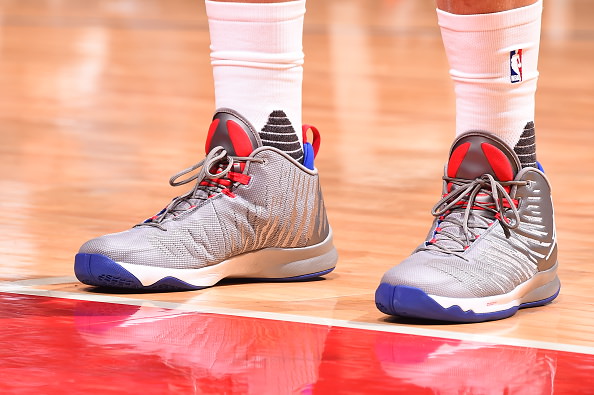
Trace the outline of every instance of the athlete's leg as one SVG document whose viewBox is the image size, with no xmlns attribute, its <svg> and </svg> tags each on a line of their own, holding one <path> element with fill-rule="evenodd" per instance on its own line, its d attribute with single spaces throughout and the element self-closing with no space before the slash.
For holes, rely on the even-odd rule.
<svg viewBox="0 0 594 395">
<path fill-rule="evenodd" d="M 523 7 L 536 3 L 538 0 L 436 0 L 437 9 L 451 13 L 460 15 L 483 14 L 493 13 L 505 11 Z"/>
<path fill-rule="evenodd" d="M 206 0 L 211 39 L 211 56 L 215 86 L 216 112 L 208 132 L 205 160 L 179 173 L 170 180 L 172 186 L 193 182 L 193 189 L 175 199 L 163 210 L 130 230 L 93 239 L 82 246 L 75 259 L 75 272 L 80 281 L 92 285 L 159 290 L 164 289 L 196 289 L 213 285 L 224 277 L 240 277 L 294 280 L 322 275 L 334 269 L 337 258 L 313 160 L 317 144 L 302 143 L 301 110 L 301 93 L 303 69 L 302 35 L 305 0 L 285 2 L 219 2 Z M 194 171 L 198 173 L 179 181 L 181 177 Z M 314 130 L 314 139 L 320 136 Z"/>
<path fill-rule="evenodd" d="M 470 1 L 438 0 L 438 17 L 444 43 L 450 66 L 450 73 L 455 85 L 456 101 L 456 131 L 458 135 L 469 130 L 479 129 L 494 133 L 512 147 L 516 146 L 522 134 L 533 144 L 534 98 L 538 76 L 537 65 L 539 49 L 542 1 L 536 2 L 532 0 Z M 534 151 L 528 152 L 523 141 L 520 150 L 520 157 L 526 165 L 535 166 Z"/>
<path fill-rule="evenodd" d="M 295 130 L 297 138 L 301 139 L 301 121 L 303 65 L 304 57 L 302 44 L 303 24 L 306 0 L 280 2 L 276 1 L 247 1 L 243 2 L 213 1 L 206 0 L 206 7 L 209 23 L 211 42 L 211 58 L 215 87 L 216 108 L 233 108 L 247 118 L 260 131 L 266 124 L 271 114 L 276 111 L 284 112 Z M 300 147 L 296 144 L 291 147 L 296 158 L 301 155 Z"/>
<path fill-rule="evenodd" d="M 389 314 L 467 322 L 504 318 L 513 315 L 518 308 L 545 304 L 555 298 L 558 292 L 556 240 L 549 183 L 537 163 L 534 141 L 534 108 L 542 1 L 458 1 L 438 0 L 438 17 L 456 96 L 456 133 L 444 179 L 443 197 L 432 209 L 435 219 L 427 238 L 408 258 L 385 274 L 376 293 L 376 302 L 380 310 Z"/>
</svg>

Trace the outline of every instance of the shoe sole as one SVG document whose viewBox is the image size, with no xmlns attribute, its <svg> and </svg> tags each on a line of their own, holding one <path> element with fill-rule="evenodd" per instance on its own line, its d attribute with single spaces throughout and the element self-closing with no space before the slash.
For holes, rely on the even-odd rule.
<svg viewBox="0 0 594 395">
<path fill-rule="evenodd" d="M 389 315 L 463 323 L 488 321 L 506 318 L 515 314 L 519 309 L 544 305 L 549 303 L 558 296 L 560 289 L 560 283 L 557 273 L 557 263 L 553 268 L 536 274 L 533 278 L 521 284 L 508 294 L 479 298 L 450 298 L 431 295 L 418 288 L 407 286 L 381 283 L 376 292 L 375 297 L 376 306 L 382 312 Z"/>
<path fill-rule="evenodd" d="M 245 278 L 270 281 L 299 281 L 321 276 L 331 272 L 336 265 L 338 255 L 332 241 L 332 232 L 325 240 L 317 245 L 299 248 L 269 248 L 238 255 L 217 264 L 196 269 L 178 269 L 147 266 L 122 262 L 116 262 L 104 255 L 82 253 L 76 254 L 74 269 L 76 277 L 84 284 L 103 287 L 162 291 L 173 290 L 194 290 L 206 288 L 214 285 L 224 278 Z"/>
</svg>

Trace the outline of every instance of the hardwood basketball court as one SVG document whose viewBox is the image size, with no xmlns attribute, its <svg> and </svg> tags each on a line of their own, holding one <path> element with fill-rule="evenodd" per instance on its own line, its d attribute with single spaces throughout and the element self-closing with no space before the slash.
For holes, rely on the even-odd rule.
<svg viewBox="0 0 594 395">
<path fill-rule="evenodd" d="M 0 244 L 0 297 L 4 327 L 0 340 L 8 366 L 0 369 L 1 388 L 10 393 L 59 392 L 51 378 L 57 370 L 74 391 L 122 391 L 102 380 L 68 379 L 69 372 L 140 361 L 140 354 L 154 359 L 141 362 L 154 393 L 176 392 L 227 393 L 299 392 L 378 393 L 403 384 L 402 391 L 474 389 L 476 393 L 502 393 L 506 387 L 519 393 L 594 393 L 594 296 L 592 292 L 594 245 L 594 115 L 594 50 L 593 3 L 586 0 L 545 0 L 536 117 L 538 157 L 553 184 L 559 247 L 561 294 L 550 306 L 522 310 L 510 319 L 467 325 L 435 324 L 387 317 L 375 309 L 373 295 L 383 272 L 407 256 L 424 237 L 431 221 L 430 210 L 439 197 L 441 174 L 454 133 L 454 98 L 432 1 L 309 0 L 305 26 L 304 122 L 316 125 L 323 135 L 317 161 L 329 217 L 340 256 L 337 269 L 323 279 L 296 283 L 226 281 L 212 288 L 190 292 L 162 293 L 110 293 L 76 282 L 72 269 L 74 256 L 83 242 L 99 235 L 124 230 L 150 216 L 184 189 L 168 187 L 169 176 L 203 158 L 205 137 L 214 107 L 208 31 L 203 2 L 182 0 L 28 1 L 4 0 L 0 2 L 0 185 L 2 210 Z M 265 332 L 282 344 L 300 338 L 308 351 L 303 358 L 312 362 L 301 369 L 290 346 L 256 348 L 292 374 L 261 377 L 246 368 L 239 373 L 231 364 L 212 370 L 218 360 L 248 358 L 230 348 L 203 367 L 204 360 L 180 357 L 187 348 L 201 345 L 193 335 L 171 329 L 198 326 L 200 331 L 219 330 L 236 349 Z M 50 360 L 52 355 L 69 363 L 36 367 L 37 373 L 17 356 L 33 345 Z M 488 389 L 449 373 L 455 364 L 475 364 L 469 376 L 493 370 Z M 124 323 L 130 319 L 149 328 L 141 333 L 104 326 L 108 322 Z M 537 392 L 522 387 L 523 377 L 512 373 L 530 365 L 524 377 L 532 377 Z M 426 348 L 418 366 L 398 354 Z M 36 378 L 38 387 L 24 387 L 13 379 L 22 373 Z M 45 323 L 55 329 L 40 337 L 27 330 Z M 87 353 L 79 365 L 71 363 L 79 346 Z M 169 317 L 177 324 L 163 328 L 158 317 Z M 435 349 L 451 351 L 452 359 L 441 358 Z M 248 387 L 228 384 L 241 375 Z M 256 330 L 262 321 L 272 323 L 275 328 Z M 209 374 L 200 375 L 190 367 L 198 365 Z M 106 357 L 106 348 L 118 352 Z M 375 365 L 357 363 L 374 359 Z M 430 379 L 417 376 L 422 369 Z M 138 385 L 129 375 L 127 384 Z"/>
</svg>

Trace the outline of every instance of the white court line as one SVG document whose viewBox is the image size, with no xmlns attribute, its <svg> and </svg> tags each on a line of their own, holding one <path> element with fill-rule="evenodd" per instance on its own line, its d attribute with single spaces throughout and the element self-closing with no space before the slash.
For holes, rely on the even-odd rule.
<svg viewBox="0 0 594 395">
<path fill-rule="evenodd" d="M 36 285 L 57 284 L 49 278 L 40 278 L 25 281 L 4 282 L 0 281 L 0 292 L 27 295 L 52 297 L 75 300 L 101 302 L 139 306 L 149 306 L 188 312 L 206 313 L 301 323 L 394 333 L 443 338 L 492 344 L 559 351 L 594 355 L 594 347 L 532 340 L 491 335 L 463 333 L 457 332 L 386 323 L 371 323 L 307 316 L 226 308 L 198 306 L 189 304 L 130 298 L 117 296 L 36 289 L 30 287 Z M 65 278 L 74 280 L 73 277 Z M 57 280 L 60 277 L 53 277 Z"/>
</svg>

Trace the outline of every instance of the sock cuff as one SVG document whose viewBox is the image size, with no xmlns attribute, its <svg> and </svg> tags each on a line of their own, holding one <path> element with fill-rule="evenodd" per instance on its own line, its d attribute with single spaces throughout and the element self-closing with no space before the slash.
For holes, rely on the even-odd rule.
<svg viewBox="0 0 594 395">
<path fill-rule="evenodd" d="M 527 6 L 495 13 L 463 15 L 454 14 L 438 9 L 437 8 L 438 23 L 440 27 L 450 30 L 464 32 L 468 32 L 498 30 L 527 24 L 537 21 L 542 13 L 543 1 L 539 0 L 535 3 Z"/>
<path fill-rule="evenodd" d="M 251 3 L 229 2 L 205 0 L 206 10 L 208 19 L 215 20 L 238 22 L 273 22 L 288 21 L 296 19 L 303 18 L 305 11 L 306 0 L 289 1 L 278 3 Z"/>
</svg>

